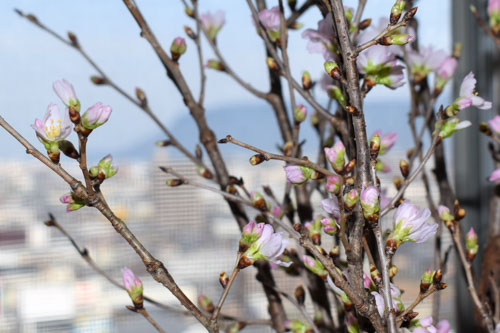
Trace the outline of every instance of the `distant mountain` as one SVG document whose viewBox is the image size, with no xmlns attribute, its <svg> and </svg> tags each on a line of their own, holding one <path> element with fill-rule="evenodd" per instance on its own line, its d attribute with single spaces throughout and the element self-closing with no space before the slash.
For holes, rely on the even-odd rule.
<svg viewBox="0 0 500 333">
<path fill-rule="evenodd" d="M 273 110 L 266 104 L 223 106 L 217 108 L 209 108 L 206 114 L 208 123 L 215 133 L 217 139 L 224 138 L 228 133 L 239 140 L 272 152 L 277 152 L 276 145 L 282 141 Z M 412 143 L 408 125 L 408 102 L 403 100 L 387 102 L 367 102 L 365 106 L 365 114 L 368 126 L 367 132 L 370 136 L 375 130 L 380 129 L 384 132 L 391 131 L 397 131 L 400 135 L 396 146 L 402 149 L 409 147 Z M 123 159 L 150 159 L 155 149 L 166 149 L 156 147 L 154 143 L 165 138 L 159 129 L 152 128 L 151 134 L 134 147 L 113 153 Z M 186 115 L 169 128 L 177 138 L 189 149 L 194 150 L 195 145 L 199 142 L 199 135 L 196 125 L 190 115 L 186 111 Z M 314 153 L 317 148 L 316 133 L 307 119 L 301 127 L 300 140 L 307 140 L 303 150 Z M 243 148 L 232 145 L 221 145 L 220 148 L 223 154 L 243 152 Z M 180 153 L 175 148 L 167 148 L 172 156 L 181 157 Z"/>
</svg>

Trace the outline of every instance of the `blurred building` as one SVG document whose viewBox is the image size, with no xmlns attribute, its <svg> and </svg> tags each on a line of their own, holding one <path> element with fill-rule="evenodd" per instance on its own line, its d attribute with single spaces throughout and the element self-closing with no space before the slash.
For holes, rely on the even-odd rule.
<svg viewBox="0 0 500 333">
<path fill-rule="evenodd" d="M 101 268 L 116 279 L 121 280 L 120 268 L 127 266 L 139 275 L 144 283 L 145 294 L 167 304 L 179 306 L 178 301 L 164 288 L 150 277 L 136 254 L 95 209 L 86 208 L 67 214 L 58 197 L 70 190 L 58 177 L 41 164 L 34 162 L 1 162 L 0 167 L 0 311 L 0 332 L 152 332 L 156 331 L 140 316 L 124 308 L 131 303 L 126 293 L 110 284 L 106 279 L 93 271 L 58 230 L 48 228 L 43 223 L 51 212 L 80 245 L 88 249 L 90 255 Z M 102 190 L 113 210 L 126 221 L 129 227 L 155 257 L 163 261 L 179 285 L 192 300 L 201 292 L 216 301 L 222 290 L 218 281 L 219 273 L 225 270 L 229 275 L 233 267 L 240 234 L 226 204 L 219 195 L 190 186 L 170 188 L 165 185 L 167 176 L 158 169 L 159 165 L 172 167 L 186 177 L 202 181 L 188 161 L 168 158 L 165 150 L 157 150 L 151 162 L 120 163 L 118 175 L 104 183 Z M 261 286 L 255 280 L 255 269 L 251 267 L 241 272 L 224 306 L 223 312 L 247 319 L 268 319 L 267 306 Z M 394 259 L 400 271 L 394 282 L 407 292 L 403 295 L 404 304 L 410 305 L 416 296 L 421 275 L 427 267 L 433 267 L 433 241 L 426 244 L 404 244 Z M 234 176 L 243 176 L 248 190 L 262 191 L 262 185 L 270 185 L 278 198 L 282 197 L 285 178 L 281 163 L 273 161 L 254 167 L 249 166 L 247 155 L 236 155 L 227 159 Z M 153 317 L 169 332 L 204 332 L 203 328 L 193 319 L 146 304 Z M 454 304 L 453 280 L 449 279 L 456 271 L 449 261 L 444 280 L 451 283 L 447 290 L 441 292 L 441 317 L 453 320 Z M 280 289 L 291 293 L 302 281 L 300 277 L 291 278 L 276 268 L 275 275 Z M 425 193 L 421 183 L 417 180 L 407 191 L 407 198 L 420 205 L 425 205 Z M 65 158 L 62 164 L 74 175 L 79 175 L 79 168 Z M 424 315 L 430 314 L 431 297 L 416 309 Z M 271 332 L 266 326 L 248 326 L 246 332 Z M 300 313 L 284 299 L 284 304 L 292 317 L 300 318 Z M 399 160 L 389 159 L 400 154 L 393 153 L 386 163 L 397 171 Z M 381 176 L 382 184 L 392 184 L 392 175 Z M 313 195 L 316 212 L 320 214 L 319 195 Z M 450 243 L 445 229 L 443 247 L 447 248 Z M 393 195 L 396 191 L 391 188 L 387 195 Z M 255 211 L 248 209 L 249 216 L 255 215 Z M 437 193 L 434 188 L 432 194 L 437 198 Z"/>
</svg>

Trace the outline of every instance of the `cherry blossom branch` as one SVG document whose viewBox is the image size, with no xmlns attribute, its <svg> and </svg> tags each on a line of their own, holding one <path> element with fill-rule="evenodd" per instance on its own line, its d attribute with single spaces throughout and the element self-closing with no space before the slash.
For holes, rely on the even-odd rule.
<svg viewBox="0 0 500 333">
<path fill-rule="evenodd" d="M 203 104 L 205 94 L 206 82 L 205 66 L 204 63 L 202 49 L 200 35 L 201 29 L 201 24 L 199 18 L 199 14 L 198 1 L 192 0 L 193 10 L 193 14 L 195 18 L 196 24 L 196 32 L 194 40 L 197 48 L 198 59 L 199 63 L 200 75 L 200 89 L 198 101 L 198 104 Z"/>
<path fill-rule="evenodd" d="M 398 315 L 396 319 L 398 324 L 399 327 L 405 320 L 406 315 L 407 315 L 412 312 L 415 307 L 419 304 L 426 298 L 435 292 L 439 290 L 436 285 L 433 284 L 425 293 L 419 293 L 416 298 L 410 306 L 406 308 L 404 312 Z"/>
<path fill-rule="evenodd" d="M 338 118 L 332 115 L 313 98 L 310 93 L 304 90 L 301 85 L 294 79 L 292 79 L 292 83 L 294 88 L 309 104 L 329 121 L 336 129 L 341 135 L 345 141 L 349 136 L 347 129 L 341 119 Z M 253 4 L 251 0 L 247 0 L 247 3 L 251 11 L 254 21 L 259 25 L 260 29 L 260 34 L 264 41 L 267 49 L 280 68 L 284 68 L 284 65 L 272 44 L 268 35 L 267 30 L 259 20 L 257 11 Z"/>
<path fill-rule="evenodd" d="M 166 331 L 162 329 L 159 325 L 152 317 L 143 306 L 143 308 L 136 308 L 132 306 L 126 306 L 128 310 L 141 314 L 158 332 L 162 333 L 166 333 Z"/>
<path fill-rule="evenodd" d="M 405 179 L 397 193 L 392 199 L 390 203 L 379 213 L 380 219 L 387 214 L 391 210 L 395 207 L 396 204 L 403 195 L 406 189 L 413 181 L 423 169 L 430 158 L 433 154 L 436 148 L 442 140 L 439 135 L 439 131 L 442 125 L 443 121 L 442 119 L 439 119 L 438 122 L 433 140 L 428 150 L 420 163 L 417 167 L 409 177 Z"/>
<path fill-rule="evenodd" d="M 460 261 L 466 280 L 469 292 L 476 308 L 479 312 L 485 325 L 487 330 L 491 333 L 495 332 L 494 326 L 494 322 L 484 305 L 480 299 L 477 290 L 475 286 L 474 279 L 472 271 L 472 266 L 471 262 L 467 259 L 463 245 L 461 234 L 460 224 L 456 222 L 454 231 L 450 230 L 451 236 Z"/>
<path fill-rule="evenodd" d="M 238 266 L 239 261 L 241 257 L 241 253 L 239 253 L 237 257 L 236 264 L 231 275 L 227 284 L 224 288 L 223 292 L 215 309 L 210 319 L 212 327 L 215 327 L 217 323 L 217 320 L 223 305 L 235 280 L 237 275 L 240 271 L 240 268 Z"/>
<path fill-rule="evenodd" d="M 79 246 L 75 239 L 66 231 L 53 215 L 49 213 L 49 220 L 45 221 L 45 225 L 49 227 L 54 227 L 57 229 L 67 238 L 78 253 L 92 269 L 102 276 L 112 284 L 117 287 L 123 290 L 127 290 L 121 283 L 116 280 L 97 265 L 90 255 L 87 249 Z M 160 308 L 173 312 L 189 316 L 192 314 L 187 310 L 162 303 L 146 295 L 143 295 L 144 300 Z M 231 321 L 243 322 L 247 325 L 269 325 L 269 320 L 260 320 L 246 321 L 240 318 L 239 318 L 221 313 L 220 318 L 224 320 Z"/>
<path fill-rule="evenodd" d="M 306 0 L 300 8 L 292 12 L 292 13 L 288 19 L 287 17 L 286 23 L 288 28 L 292 28 L 295 23 L 296 23 L 297 19 L 311 7 L 315 4 L 315 0 Z"/>
<path fill-rule="evenodd" d="M 357 55 L 366 49 L 372 46 L 376 45 L 380 43 L 380 39 L 387 35 L 393 31 L 398 29 L 403 26 L 406 26 L 416 13 L 417 7 L 415 7 L 405 14 L 401 20 L 401 21 L 393 25 L 389 24 L 388 26 L 372 39 L 367 42 L 363 44 L 358 46 L 355 50 L 355 54 Z"/>
<path fill-rule="evenodd" d="M 30 143 L 7 122 L 4 118 L 0 116 L 0 126 L 4 128 L 7 132 L 19 142 L 26 148 L 26 153 L 31 155 L 37 159 L 44 164 L 62 178 L 70 187 L 73 191 L 78 197 L 83 199 L 87 199 L 87 192 L 85 188 L 82 183 L 69 174 L 60 164 L 54 164 L 51 160 L 38 150 Z"/>
<path fill-rule="evenodd" d="M 274 223 L 284 229 L 294 240 L 298 241 L 300 245 L 311 252 L 325 267 L 334 280 L 335 284 L 344 291 L 353 302 L 359 312 L 368 317 L 378 332 L 386 332 L 377 311 L 371 303 L 366 299 L 354 292 L 348 282 L 339 274 L 330 258 L 322 255 L 310 239 L 306 238 L 296 231 L 289 225 L 277 218 L 268 211 L 264 211 L 265 216 L 270 220 L 274 221 Z M 163 171 L 170 173 L 182 180 L 183 184 L 199 187 L 219 194 L 230 200 L 235 200 L 255 209 L 258 209 L 250 201 L 243 198 L 220 190 L 213 187 L 197 183 L 189 180 L 185 178 L 180 174 L 169 168 L 162 167 Z"/>
<path fill-rule="evenodd" d="M 479 14 L 476 7 L 472 4 L 470 7 L 471 14 L 472 13 L 480 27 L 489 35 L 497 47 L 498 48 L 500 49 L 500 37 L 496 35 L 493 31 L 486 23 Z"/>
<path fill-rule="evenodd" d="M 255 88 L 250 84 L 244 81 L 239 75 L 234 72 L 223 56 L 219 49 L 215 43 L 212 39 L 208 37 L 206 30 L 201 26 L 201 30 L 205 36 L 208 42 L 216 56 L 218 60 L 224 68 L 224 72 L 231 76 L 238 84 L 251 93 L 257 97 L 266 99 L 267 95 L 266 93 L 259 90 Z M 200 18 L 195 11 L 195 18 L 197 22 L 197 25 L 200 25 Z"/>
<path fill-rule="evenodd" d="M 16 13 L 22 17 L 27 19 L 40 29 L 48 33 L 66 45 L 76 50 L 99 74 L 102 81 L 100 84 L 105 84 L 110 86 L 121 95 L 145 112 L 170 140 L 170 144 L 175 147 L 195 164 L 203 167 L 208 170 L 208 167 L 204 165 L 202 161 L 198 159 L 187 149 L 183 146 L 161 121 L 151 109 L 148 104 L 140 101 L 136 99 L 111 80 L 111 78 L 103 71 L 83 48 L 78 41 L 75 42 L 69 41 L 42 23 L 33 14 L 24 14 L 21 10 L 15 9 Z"/>
<path fill-rule="evenodd" d="M 148 271 L 156 281 L 161 283 L 170 290 L 175 297 L 185 306 L 198 321 L 208 328 L 208 319 L 189 299 L 182 291 L 177 284 L 161 261 L 152 256 L 149 252 L 128 228 L 125 223 L 114 214 L 101 197 L 97 196 L 91 201 L 87 200 L 87 205 L 95 207 L 101 214 L 107 218 L 118 233 L 124 238 L 140 257 L 145 265 Z M 23 145 L 27 148 L 27 152 L 32 155 L 46 165 L 67 182 L 75 193 L 81 198 L 88 198 L 89 194 L 83 185 L 71 176 L 63 169 L 59 166 L 55 166 L 50 160 L 37 150 L 23 137 L 16 131 L 0 116 L 0 125 Z"/>
<path fill-rule="evenodd" d="M 327 176 L 335 175 L 334 173 L 314 163 L 307 159 L 307 157 L 299 158 L 291 157 L 280 155 L 270 153 L 258 148 L 240 141 L 234 138 L 230 134 L 225 137 L 217 142 L 222 143 L 231 143 L 255 152 L 259 153 L 264 160 L 279 160 L 298 165 L 301 165 L 309 167 Z"/>
<path fill-rule="evenodd" d="M 360 29 L 359 30 L 359 26 L 362 16 L 364 10 L 367 2 L 367 0 L 358 0 L 358 6 L 356 10 L 354 19 L 353 20 L 353 26 L 357 28 L 354 30 L 351 36 L 351 40 L 354 41 L 359 33 Z"/>
<path fill-rule="evenodd" d="M 305 307 L 299 304 L 294 297 L 287 293 L 281 290 L 276 287 L 272 287 L 273 289 L 284 297 L 298 309 L 304 318 L 308 323 L 312 329 L 314 333 L 320 333 L 314 321 L 306 310 Z"/>
</svg>

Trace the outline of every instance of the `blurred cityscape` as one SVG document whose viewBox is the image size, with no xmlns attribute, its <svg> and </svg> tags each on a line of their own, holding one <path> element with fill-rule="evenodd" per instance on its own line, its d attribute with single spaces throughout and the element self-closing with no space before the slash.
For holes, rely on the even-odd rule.
<svg viewBox="0 0 500 333">
<path fill-rule="evenodd" d="M 81 247 L 85 247 L 98 266 L 117 280 L 121 281 L 120 269 L 125 266 L 131 268 L 143 281 L 145 294 L 165 304 L 179 306 L 178 301 L 164 288 L 152 279 L 135 253 L 95 209 L 84 208 L 76 212 L 66 213 L 64 205 L 59 202 L 59 197 L 70 190 L 57 176 L 37 161 L 27 162 L 13 162 L 0 163 L 0 304 L 0 332 L 156 332 L 143 317 L 126 309 L 131 302 L 127 294 L 114 286 L 90 267 L 73 248 L 67 238 L 54 228 L 48 228 L 44 224 L 50 211 Z M 154 256 L 162 260 L 185 293 L 194 301 L 198 294 L 204 294 L 216 301 L 222 291 L 218 279 L 220 271 L 230 272 L 234 264 L 240 234 L 225 202 L 217 194 L 188 186 L 170 188 L 165 185 L 166 175 L 158 169 L 159 165 L 172 167 L 189 179 L 197 178 L 196 171 L 188 161 L 170 158 L 166 149 L 157 149 L 152 160 L 121 165 L 118 174 L 103 184 L 102 190 L 113 210 L 126 221 L 129 227 Z M 405 305 L 411 304 L 417 295 L 421 276 L 425 269 L 434 265 L 433 240 L 425 244 L 405 244 L 398 251 L 393 263 L 400 269 L 394 281 L 405 292 L 402 297 Z M 269 318 L 266 300 L 260 285 L 255 279 L 256 270 L 251 266 L 240 273 L 222 311 L 249 320 Z M 248 164 L 248 155 L 234 155 L 227 158 L 232 175 L 244 178 L 247 189 L 262 191 L 262 185 L 270 185 L 278 198 L 282 196 L 285 178 L 281 163 L 273 161 L 253 167 Z M 169 332 L 205 332 L 196 320 L 144 303 L 152 316 Z M 455 303 L 454 284 L 455 266 L 450 258 L 444 280 L 450 286 L 441 293 L 441 318 L 449 319 L 452 323 Z M 292 294 L 296 286 L 303 283 L 301 277 L 290 277 L 278 268 L 274 270 L 279 289 Z M 420 205 L 426 205 L 424 187 L 418 178 L 408 190 L 405 197 Z M 415 309 L 423 315 L 430 315 L 432 300 L 432 296 Z M 395 194 L 392 184 L 392 174 L 381 175 L 382 184 L 388 186 L 388 196 Z M 301 319 L 301 314 L 284 298 L 284 304 L 291 318 Z M 401 155 L 393 151 L 385 161 L 394 170 L 398 170 L 399 159 L 389 159 Z M 244 332 L 272 332 L 267 326 L 251 326 L 245 327 Z M 74 175 L 79 175 L 79 169 L 66 159 L 61 164 Z M 316 215 L 321 213 L 319 205 L 320 196 L 316 193 L 313 198 Z M 447 233 L 443 232 L 443 250 L 451 243 Z M 439 198 L 436 189 L 432 188 L 433 198 Z M 249 209 L 249 216 L 255 216 L 255 211 Z M 307 302 L 307 308 L 312 314 L 312 306 Z M 388 217 L 383 225 L 391 224 Z"/>
</svg>

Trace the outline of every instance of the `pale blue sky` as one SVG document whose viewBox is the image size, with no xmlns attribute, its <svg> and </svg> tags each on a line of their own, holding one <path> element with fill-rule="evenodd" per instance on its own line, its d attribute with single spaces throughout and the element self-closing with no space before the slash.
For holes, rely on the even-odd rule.
<svg viewBox="0 0 500 333">
<path fill-rule="evenodd" d="M 82 45 L 111 78 L 130 93 L 138 85 L 145 90 L 153 109 L 170 128 L 179 120 L 186 117 L 187 112 L 178 93 L 166 76 L 163 68 L 147 42 L 139 37 L 139 29 L 121 0 L 99 0 L 2 0 L 0 4 L 0 61 L 2 68 L 0 114 L 38 147 L 42 149 L 29 125 L 37 117 L 41 119 L 49 102 L 59 102 L 51 87 L 54 80 L 64 78 L 72 82 L 84 109 L 98 101 L 111 105 L 114 111 L 110 121 L 92 134 L 88 149 L 102 153 L 116 151 L 135 144 L 157 131 L 152 122 L 135 107 L 109 88 L 94 86 L 88 77 L 96 72 L 74 51 L 14 13 L 13 8 L 18 8 L 27 13 L 33 13 L 44 23 L 60 33 L 70 30 L 76 33 Z M 218 43 L 229 63 L 246 80 L 259 87 L 267 87 L 267 75 L 263 55 L 263 47 L 254 30 L 245 0 L 200 0 L 201 11 L 223 9 L 226 13 L 226 24 L 218 38 Z M 136 0 L 162 44 L 168 49 L 173 37 L 184 36 L 183 25 L 193 25 L 193 21 L 184 14 L 181 0 Z M 417 16 L 421 21 L 421 43 L 450 49 L 449 1 L 420 0 Z M 221 108 L 244 106 L 247 110 L 256 100 L 224 74 L 208 71 L 208 84 L 206 102 L 209 113 Z M 300 37 L 301 31 L 291 32 L 290 54 L 294 76 L 299 77 L 303 70 L 308 69 L 314 78 L 318 78 L 322 70 L 322 56 L 308 54 L 305 48 L 307 42 Z M 198 70 L 194 44 L 188 41 L 188 53 L 181 58 L 181 68 L 197 93 L 198 87 Z M 2 130 L 0 134 L 0 153 L 3 158 L 16 159 L 25 156 L 22 148 Z M 369 0 L 364 17 L 378 18 L 389 13 L 394 0 Z M 320 17 L 319 12 L 313 9 L 300 20 L 305 28 L 315 28 Z M 373 100 L 387 98 L 392 91 L 385 88 L 376 88 L 369 98 Z M 407 94 L 407 88 L 399 88 L 400 98 Z M 205 57 L 210 56 L 209 47 L 205 44 Z M 355 5 L 358 1 L 345 1 L 346 5 Z M 278 1 L 270 0 L 267 5 L 273 6 Z"/>
</svg>

